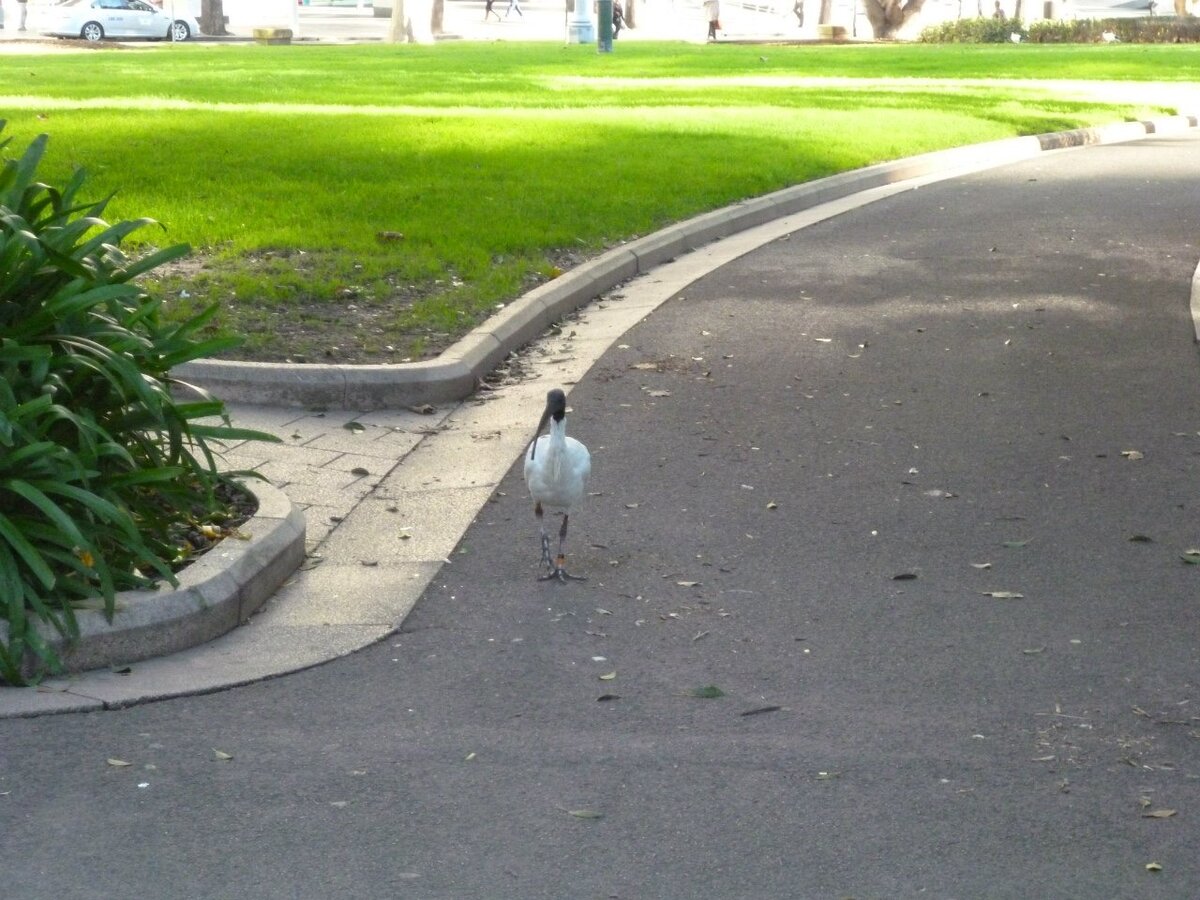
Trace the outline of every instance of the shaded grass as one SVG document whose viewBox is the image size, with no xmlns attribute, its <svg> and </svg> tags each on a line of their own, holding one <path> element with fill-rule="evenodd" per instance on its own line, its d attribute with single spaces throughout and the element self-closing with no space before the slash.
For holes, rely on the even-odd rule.
<svg viewBox="0 0 1200 900">
<path fill-rule="evenodd" d="M 202 46 L 143 51 L 0 59 L 0 85 L 17 85 L 30 97 L 142 97 L 131 109 L 119 98 L 97 109 L 34 102 L 7 115 L 18 143 L 42 130 L 53 135 L 48 167 L 53 175 L 83 164 L 96 191 L 119 190 L 114 216 L 153 215 L 167 225 L 170 241 L 186 240 L 201 250 L 201 263 L 164 281 L 170 314 L 181 316 L 214 299 L 223 305 L 217 327 L 245 334 L 253 358 L 400 359 L 436 349 L 505 300 L 603 247 L 738 199 L 875 162 L 953 145 L 1119 119 L 1135 113 L 1131 107 L 1067 100 L 1029 89 L 970 86 L 818 89 L 720 79 L 763 75 L 760 49 L 631 44 L 609 58 L 547 44 L 414 47 L 235 48 Z M 877 78 L 899 68 L 917 74 L 974 72 L 996 61 L 976 48 L 771 48 L 772 74 L 848 74 Z M 1089 72 L 1160 74 L 1146 59 L 1172 63 L 1177 77 L 1198 59 L 1195 54 L 1166 55 L 1119 54 L 1072 56 L 1080 48 L 1043 48 Z M 578 75 L 645 79 L 666 74 L 704 76 L 706 82 L 649 80 L 594 86 Z M 180 109 L 155 109 L 168 100 L 193 104 Z"/>
</svg>

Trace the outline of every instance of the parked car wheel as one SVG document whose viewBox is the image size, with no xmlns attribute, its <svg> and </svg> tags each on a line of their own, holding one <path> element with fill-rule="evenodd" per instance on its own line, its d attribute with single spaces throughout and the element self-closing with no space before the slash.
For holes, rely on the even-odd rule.
<svg viewBox="0 0 1200 900">
<path fill-rule="evenodd" d="M 188 24 L 181 20 L 176 20 L 172 25 L 171 31 L 168 38 L 177 42 L 182 42 L 188 40 L 191 36 L 191 30 Z"/>
<path fill-rule="evenodd" d="M 82 38 L 90 42 L 97 42 L 103 40 L 104 36 L 104 28 L 97 22 L 92 21 L 84 24 L 81 30 L 80 34 Z"/>
</svg>

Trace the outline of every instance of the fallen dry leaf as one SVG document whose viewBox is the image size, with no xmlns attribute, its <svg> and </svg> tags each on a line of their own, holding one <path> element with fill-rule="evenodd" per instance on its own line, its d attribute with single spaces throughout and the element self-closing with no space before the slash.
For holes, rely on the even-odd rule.
<svg viewBox="0 0 1200 900">
<path fill-rule="evenodd" d="M 1020 593 L 1009 591 L 981 591 L 980 594 L 996 599 L 1023 599 L 1024 595 Z"/>
<path fill-rule="evenodd" d="M 108 758 L 106 761 L 109 766 L 116 767 L 127 767 L 132 766 L 132 763 L 118 758 Z"/>
<path fill-rule="evenodd" d="M 1141 813 L 1142 818 L 1148 818 L 1163 819 L 1175 816 L 1178 812 L 1174 809 L 1164 808 Z"/>
<path fill-rule="evenodd" d="M 741 712 L 738 716 L 747 717 L 779 711 L 783 708 L 777 705 L 771 705 L 752 709 Z"/>
</svg>

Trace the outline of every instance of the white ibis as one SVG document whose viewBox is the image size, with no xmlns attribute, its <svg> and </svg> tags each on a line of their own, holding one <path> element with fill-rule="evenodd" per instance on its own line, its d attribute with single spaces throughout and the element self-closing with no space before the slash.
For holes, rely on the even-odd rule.
<svg viewBox="0 0 1200 900">
<path fill-rule="evenodd" d="M 565 545 L 570 509 L 583 498 L 591 466 L 589 450 L 581 442 L 566 435 L 566 398 L 562 389 L 548 391 L 546 406 L 525 458 L 524 477 L 533 500 L 541 537 L 542 556 L 541 562 L 548 570 L 538 580 L 587 580 L 581 577 L 568 574 L 565 568 Z M 562 511 L 562 524 L 559 532 L 558 555 L 552 559 L 550 552 L 550 540 L 544 522 L 544 507 Z M 540 435 L 548 422 L 550 428 L 549 435 Z"/>
</svg>

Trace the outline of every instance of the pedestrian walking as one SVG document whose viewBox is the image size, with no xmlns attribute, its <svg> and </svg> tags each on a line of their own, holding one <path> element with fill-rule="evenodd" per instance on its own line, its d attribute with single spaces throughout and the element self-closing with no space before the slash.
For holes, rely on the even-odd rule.
<svg viewBox="0 0 1200 900">
<path fill-rule="evenodd" d="M 509 4 L 504 17 L 507 19 L 509 15 L 515 10 L 517 14 L 523 18 L 523 13 L 520 6 L 520 0 L 509 0 Z"/>
<path fill-rule="evenodd" d="M 502 20 L 500 16 L 494 9 L 495 0 L 485 0 L 485 11 L 484 22 L 487 22 L 489 15 L 494 15 L 498 21 Z"/>
<path fill-rule="evenodd" d="M 708 33 L 707 38 L 709 42 L 715 42 L 717 39 L 717 32 L 720 28 L 719 15 L 720 11 L 719 6 L 719 0 L 705 0 L 703 7 L 708 19 Z"/>
<path fill-rule="evenodd" d="M 624 26 L 624 12 L 620 0 L 614 0 L 613 6 L 612 19 L 613 30 L 612 35 L 614 40 L 618 37 L 620 32 Z"/>
<path fill-rule="evenodd" d="M 27 0 L 18 0 L 19 10 L 19 20 L 18 31 L 22 32 L 26 31 L 27 17 Z"/>
</svg>

